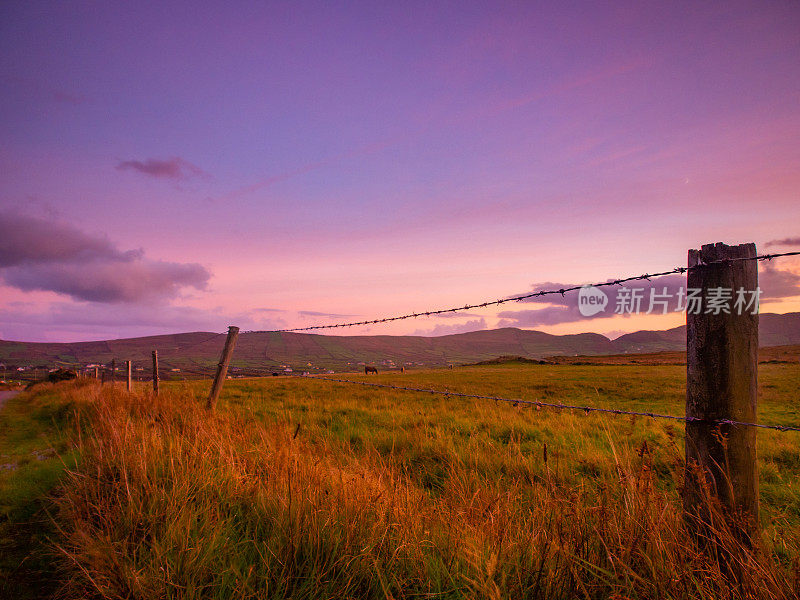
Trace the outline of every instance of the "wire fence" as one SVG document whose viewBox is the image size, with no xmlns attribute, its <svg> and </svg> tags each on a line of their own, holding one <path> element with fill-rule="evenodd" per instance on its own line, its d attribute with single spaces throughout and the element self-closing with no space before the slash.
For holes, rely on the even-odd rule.
<svg viewBox="0 0 800 600">
<path fill-rule="evenodd" d="M 635 416 L 695 423 L 721 424 L 746 427 L 755 427 L 780 431 L 800 431 L 800 427 L 779 425 L 769 425 L 736 421 L 725 419 L 708 420 L 690 417 L 629 410 L 545 402 L 536 400 L 527 400 L 457 392 L 448 390 L 440 390 L 358 381 L 314 375 L 306 378 L 308 379 L 321 380 L 403 391 L 462 398 L 488 400 L 507 403 L 517 406 L 522 405 L 538 408 L 566 409 L 582 411 L 586 414 L 595 413 L 629 416 Z"/>
<path fill-rule="evenodd" d="M 539 408 L 578 410 L 588 414 L 593 413 L 634 416 L 685 422 L 760 428 L 778 431 L 800 431 L 800 427 L 791 425 L 771 425 L 725 419 L 708 420 L 691 417 L 622 409 L 575 405 L 450 391 L 344 379 L 315 374 L 303 373 L 312 379 L 370 387 L 452 397 L 486 400 Z M 542 290 L 495 300 L 444 309 L 432 310 L 363 321 L 274 330 L 272 332 L 291 332 L 359 326 L 462 311 L 557 294 L 562 296 L 569 292 L 576 291 L 587 286 L 581 285 L 556 289 Z M 592 287 L 620 286 L 627 282 L 645 280 L 668 275 L 679 274 L 716 265 L 744 261 L 769 261 L 775 258 L 800 255 L 800 250 L 707 262 L 689 267 L 679 267 L 669 270 L 594 283 Z M 176 362 L 163 358 L 160 369 L 167 378 L 185 378 L 186 376 L 213 377 L 216 373 L 216 368 L 199 365 L 187 365 L 184 361 Z M 268 369 L 248 366 L 232 366 L 231 371 L 235 377 L 260 377 L 266 375 L 298 375 L 286 372 L 277 367 Z M 59 367 L 74 366 L 77 371 L 90 372 L 94 369 L 95 376 L 113 380 L 122 370 L 118 367 L 113 370 L 106 365 L 82 366 L 78 363 L 58 360 Z M 225 333 L 215 333 L 207 337 L 176 348 L 182 353 L 226 335 Z M 33 379 L 29 373 L 19 377 L 29 381 Z M 269 333 L 266 331 L 246 331 L 242 333 Z M 139 371 L 135 377 L 141 382 L 143 375 Z"/>
<path fill-rule="evenodd" d="M 519 302 L 527 299 L 552 295 L 559 295 L 564 296 L 567 292 L 576 291 L 586 287 L 603 287 L 621 285 L 628 282 L 635 281 L 649 280 L 653 278 L 676 274 L 684 274 L 691 270 L 705 268 L 716 264 L 723 265 L 734 262 L 747 261 L 770 261 L 775 258 L 800 255 L 800 250 L 789 252 L 765 254 L 750 257 L 734 258 L 701 263 L 691 267 L 679 267 L 669 270 L 634 276 L 609 280 L 592 284 L 587 284 L 547 290 L 540 290 L 526 294 L 510 296 L 505 298 L 443 309 L 430 310 L 395 316 L 343 323 L 316 325 L 294 328 L 271 330 L 249 330 L 242 333 L 292 332 L 360 326 L 390 322 L 414 318 L 432 316 L 494 306 L 512 302 Z"/>
</svg>

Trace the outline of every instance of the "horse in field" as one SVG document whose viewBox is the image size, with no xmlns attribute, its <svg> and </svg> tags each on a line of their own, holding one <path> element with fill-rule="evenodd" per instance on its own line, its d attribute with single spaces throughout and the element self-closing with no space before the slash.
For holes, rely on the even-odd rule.
<svg viewBox="0 0 800 600">
<path fill-rule="evenodd" d="M 376 367 L 370 366 L 365 366 L 365 374 L 367 375 L 371 373 L 378 374 L 378 370 Z"/>
</svg>

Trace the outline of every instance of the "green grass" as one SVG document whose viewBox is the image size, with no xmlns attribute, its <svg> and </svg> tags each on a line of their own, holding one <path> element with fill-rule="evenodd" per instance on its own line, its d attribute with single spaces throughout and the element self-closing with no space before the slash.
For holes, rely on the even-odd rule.
<svg viewBox="0 0 800 600">
<path fill-rule="evenodd" d="M 668 472 L 683 455 L 683 428 L 680 423 L 573 411 L 516 407 L 502 403 L 387 390 L 305 379 L 267 378 L 227 381 L 220 403 L 248 418 L 299 424 L 305 436 L 335 441 L 357 451 L 376 450 L 425 479 L 437 478 L 423 472 L 426 465 L 440 473 L 443 461 L 474 462 L 477 474 L 488 479 L 502 476 L 503 462 L 492 458 L 492 449 L 505 453 L 511 446 L 523 454 L 534 469 L 547 443 L 550 460 L 559 462 L 561 478 L 577 485 L 587 473 L 613 471 L 612 448 L 616 443 L 637 449 L 646 441 L 662 486 L 674 490 L 676 481 Z M 349 375 L 353 380 L 534 400 L 679 415 L 685 412 L 685 366 L 548 366 L 520 365 L 485 366 L 373 376 Z M 758 447 L 762 500 L 762 522 L 769 536 L 781 536 L 787 527 L 800 527 L 800 433 L 758 430 Z M 800 426 L 800 366 L 778 364 L 759 366 L 759 423 Z M 209 384 L 197 383 L 186 386 L 196 398 L 202 397 Z"/>
<path fill-rule="evenodd" d="M 65 479 L 61 463 L 31 462 L 16 471 L 17 480 L 0 473 L 0 499 L 16 520 L 38 515 L 36 535 L 51 535 L 50 550 L 61 559 L 51 564 L 69 597 L 136 598 L 645 598 L 794 597 L 800 589 L 800 433 L 758 431 L 762 537 L 754 555 L 737 545 L 723 524 L 714 525 L 719 546 L 741 561 L 742 584 L 737 588 L 708 556 L 693 545 L 681 521 L 679 494 L 683 476 L 683 428 L 680 423 L 548 409 L 364 387 L 302 378 L 227 380 L 215 416 L 201 409 L 210 382 L 168 383 L 156 400 L 141 387 L 133 396 L 94 384 L 46 386 L 37 394 L 17 397 L 1 413 L 0 448 L 21 460 L 49 444 L 71 458 Z M 355 380 L 680 415 L 684 412 L 685 366 L 561 366 L 514 364 L 350 377 Z M 759 421 L 800 426 L 799 365 L 760 365 Z M 58 530 L 47 529 L 41 516 L 42 505 L 53 511 Z M 38 541 L 30 536 L 13 551 L 18 558 Z M 77 467 L 70 453 L 80 453 Z"/>
<path fill-rule="evenodd" d="M 54 534 L 52 522 L 47 513 L 49 505 L 48 496 L 60 481 L 68 465 L 75 469 L 77 456 L 70 442 L 74 429 L 70 422 L 72 403 L 68 395 L 75 389 L 72 385 L 55 387 L 49 384 L 38 386 L 37 394 L 23 393 L 7 401 L 0 412 L 0 516 L 0 597 L 27 598 L 40 598 L 56 589 L 59 580 L 47 548 L 46 539 Z"/>
</svg>

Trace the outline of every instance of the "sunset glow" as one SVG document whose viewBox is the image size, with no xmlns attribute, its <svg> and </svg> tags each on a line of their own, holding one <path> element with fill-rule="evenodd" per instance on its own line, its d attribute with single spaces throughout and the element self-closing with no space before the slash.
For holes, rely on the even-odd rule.
<svg viewBox="0 0 800 600">
<path fill-rule="evenodd" d="M 224 331 L 227 324 L 262 330 L 366 319 L 461 305 L 525 293 L 539 286 L 583 284 L 685 266 L 687 250 L 710 242 L 756 243 L 761 252 L 800 250 L 800 7 L 795 3 L 655 4 L 625 3 L 606 5 L 378 3 L 264 3 L 203 6 L 186 3 L 5 3 L 0 14 L 0 340 L 73 341 L 188 331 Z M 343 333 L 434 335 L 513 325 L 555 333 L 593 331 L 613 336 L 640 329 L 664 329 L 684 323 L 680 313 L 533 323 L 524 312 L 549 306 L 541 303 L 518 303 L 462 313 L 349 329 Z M 785 257 L 762 267 L 763 312 L 800 311 L 800 259 Z"/>
</svg>

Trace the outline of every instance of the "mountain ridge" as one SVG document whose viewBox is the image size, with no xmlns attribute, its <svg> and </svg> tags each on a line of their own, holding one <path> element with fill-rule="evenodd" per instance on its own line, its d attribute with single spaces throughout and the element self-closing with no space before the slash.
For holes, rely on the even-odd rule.
<svg viewBox="0 0 800 600">
<path fill-rule="evenodd" d="M 538 359 L 553 356 L 598 355 L 685 350 L 685 325 L 665 330 L 642 330 L 623 335 L 613 340 L 600 334 L 590 332 L 561 335 L 515 328 L 500 328 L 432 337 L 380 335 L 340 336 L 287 332 L 240 333 L 232 364 L 243 369 L 256 369 L 351 370 L 364 363 L 383 365 L 388 368 L 401 366 L 432 367 L 476 362 L 510 355 Z M 164 368 L 207 369 L 216 365 L 225 337 L 224 333 L 191 332 L 112 340 L 64 343 L 0 341 L 0 361 L 10 367 L 74 363 L 85 364 L 132 360 L 139 367 L 149 369 L 151 350 L 158 350 L 161 364 Z M 800 344 L 800 313 L 765 313 L 760 316 L 760 346 Z"/>
</svg>

